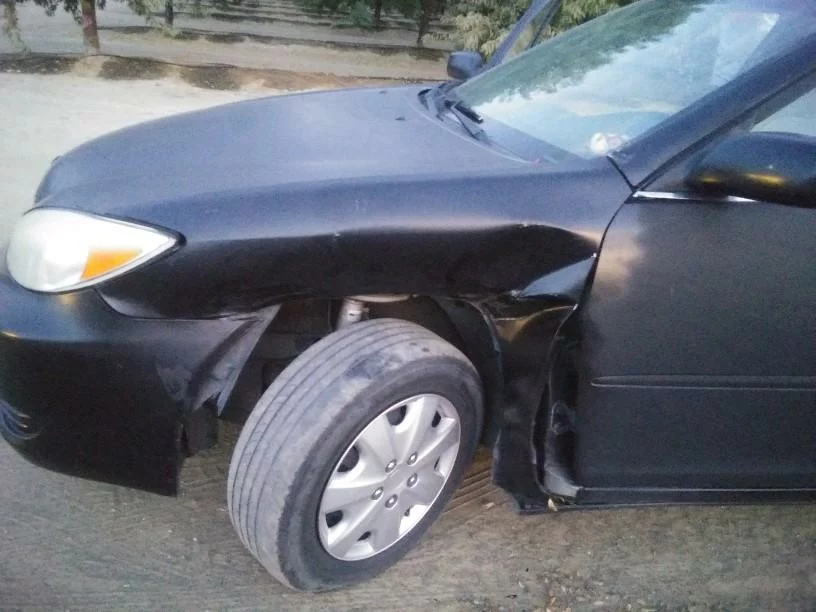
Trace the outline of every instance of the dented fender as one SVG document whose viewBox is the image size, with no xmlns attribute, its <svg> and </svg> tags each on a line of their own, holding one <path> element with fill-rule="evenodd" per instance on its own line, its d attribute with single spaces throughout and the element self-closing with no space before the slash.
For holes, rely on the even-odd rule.
<svg viewBox="0 0 816 612">
<path fill-rule="evenodd" d="M 593 273 L 597 258 L 594 254 L 588 258 L 539 278 L 522 290 L 481 301 L 446 307 L 446 311 L 456 325 L 467 353 L 480 372 L 485 387 L 486 403 L 486 420 L 483 441 L 493 449 L 493 481 L 512 495 L 521 511 L 535 511 L 548 501 L 541 484 L 543 466 L 538 466 L 539 452 L 537 436 L 543 436 L 547 423 L 548 391 L 556 349 L 567 322 L 580 303 Z"/>
</svg>

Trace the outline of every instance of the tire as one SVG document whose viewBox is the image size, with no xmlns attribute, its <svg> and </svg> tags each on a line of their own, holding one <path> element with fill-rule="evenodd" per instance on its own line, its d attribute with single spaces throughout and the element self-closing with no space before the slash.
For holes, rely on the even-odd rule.
<svg viewBox="0 0 816 612">
<path fill-rule="evenodd" d="M 380 319 L 351 325 L 326 337 L 305 351 L 276 379 L 259 400 L 242 431 L 232 457 L 228 483 L 228 503 L 231 520 L 244 545 L 277 580 L 297 591 L 321 591 L 344 587 L 376 575 L 398 561 L 419 541 L 457 488 L 474 455 L 482 426 L 482 388 L 476 369 L 460 351 L 423 327 L 400 320 Z M 364 474 L 373 474 L 385 484 L 373 488 L 371 496 L 348 504 L 334 523 L 338 511 L 329 511 L 334 493 L 351 481 L 355 487 L 365 481 Z M 401 456 L 383 467 L 385 476 L 376 471 L 384 454 L 376 440 L 395 440 L 387 452 Z M 342 552 L 356 535 L 351 532 L 359 515 L 376 527 L 353 542 L 349 551 Z M 377 435 L 386 424 L 395 427 L 385 438 Z M 431 465 L 431 456 L 444 446 L 446 450 Z M 347 534 L 345 538 L 332 540 L 334 531 Z M 458 419 L 458 446 L 454 446 L 454 435 Z M 382 548 L 398 532 L 397 540 Z M 437 410 L 428 425 L 429 411 Z"/>
</svg>

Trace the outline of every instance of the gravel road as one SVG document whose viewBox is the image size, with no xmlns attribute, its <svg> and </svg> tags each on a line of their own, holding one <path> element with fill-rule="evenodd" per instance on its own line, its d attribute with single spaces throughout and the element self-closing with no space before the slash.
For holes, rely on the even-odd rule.
<svg viewBox="0 0 816 612">
<path fill-rule="evenodd" d="M 574 512 L 528 517 L 517 516 L 509 499 L 489 483 L 489 459 L 480 457 L 454 501 L 421 546 L 396 567 L 375 580 L 353 589 L 314 597 L 292 593 L 275 584 L 241 547 L 228 520 L 224 495 L 229 457 L 237 433 L 233 427 L 224 427 L 220 446 L 188 461 L 183 472 L 183 492 L 177 500 L 62 476 L 31 466 L 0 442 L 0 609 L 199 610 L 203 609 L 424 610 L 816 610 L 816 506 L 712 507 L 653 508 Z M 149 118 L 275 92 L 265 91 L 216 92 L 199 89 L 175 80 L 116 82 L 73 76 L 0 75 L 0 183 L 3 187 L 2 236 L 6 237 L 12 219 L 28 206 L 34 189 L 51 158 L 89 137 Z"/>
</svg>

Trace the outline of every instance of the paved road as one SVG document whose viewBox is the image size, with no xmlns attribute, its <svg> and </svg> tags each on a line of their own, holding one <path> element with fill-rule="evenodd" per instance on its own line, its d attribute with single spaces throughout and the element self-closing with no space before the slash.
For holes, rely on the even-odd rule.
<svg viewBox="0 0 816 612">
<path fill-rule="evenodd" d="M 506 496 L 489 484 L 489 460 L 482 455 L 444 516 L 417 550 L 380 578 L 350 590 L 319 596 L 294 594 L 275 584 L 242 548 L 229 523 L 224 495 L 229 457 L 236 435 L 235 428 L 225 427 L 220 446 L 186 463 L 181 498 L 172 499 L 56 475 L 30 465 L 0 443 L 0 609 L 97 609 L 138 610 L 262 609 L 447 610 L 813 610 L 816 606 L 816 506 L 659 508 L 560 513 L 533 517 L 518 517 Z M 68 76 L 0 75 L 0 183 L 3 187 L 2 232 L 26 205 L 39 176 L 52 156 L 89 136 L 153 116 L 234 100 L 250 94 L 199 90 L 175 81 L 123 83 Z"/>
</svg>

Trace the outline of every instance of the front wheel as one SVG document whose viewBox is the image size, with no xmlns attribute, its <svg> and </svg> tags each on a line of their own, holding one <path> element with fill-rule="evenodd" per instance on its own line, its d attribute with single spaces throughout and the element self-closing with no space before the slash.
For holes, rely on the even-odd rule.
<svg viewBox="0 0 816 612">
<path fill-rule="evenodd" d="M 316 591 L 345 586 L 376 575 L 400 559 L 420 540 L 456 489 L 473 457 L 482 424 L 482 392 L 478 374 L 466 357 L 454 347 L 422 327 L 402 321 L 382 319 L 352 325 L 321 340 L 298 357 L 267 390 L 254 409 L 239 438 L 231 463 L 228 487 L 229 512 L 237 532 L 251 553 L 280 581 L 297 590 Z"/>
</svg>

